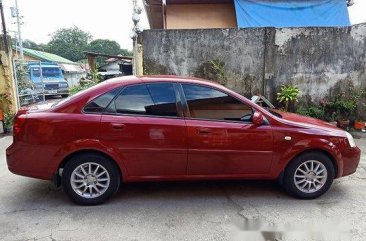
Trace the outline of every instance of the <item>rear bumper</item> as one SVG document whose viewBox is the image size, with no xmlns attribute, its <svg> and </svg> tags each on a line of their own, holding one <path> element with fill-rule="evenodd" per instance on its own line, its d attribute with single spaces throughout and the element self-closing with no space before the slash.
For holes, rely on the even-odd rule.
<svg viewBox="0 0 366 241">
<path fill-rule="evenodd" d="M 357 147 L 353 148 L 347 148 L 347 149 L 342 151 L 342 155 L 343 163 L 342 174 L 339 176 L 347 176 L 352 174 L 355 173 L 359 164 L 361 156 L 361 150 Z"/>
<path fill-rule="evenodd" d="M 45 168 L 37 164 L 37 160 L 33 159 L 30 159 L 29 155 L 26 155 L 29 150 L 27 152 L 27 148 L 22 147 L 21 145 L 17 145 L 13 143 L 13 144 L 6 149 L 6 158 L 7 164 L 9 171 L 14 174 L 29 177 L 46 180 L 51 180 L 53 175 Z"/>
</svg>

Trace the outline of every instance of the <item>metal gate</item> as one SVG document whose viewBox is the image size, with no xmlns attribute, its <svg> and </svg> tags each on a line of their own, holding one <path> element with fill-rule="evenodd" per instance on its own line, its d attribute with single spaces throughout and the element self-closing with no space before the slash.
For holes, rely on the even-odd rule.
<svg viewBox="0 0 366 241">
<path fill-rule="evenodd" d="M 45 86 L 43 82 L 43 76 L 42 72 L 41 61 L 25 60 L 13 60 L 14 76 L 15 82 L 18 101 L 18 108 L 28 105 L 37 103 L 38 102 L 45 101 L 46 97 L 45 92 Z M 30 64 L 35 66 L 39 65 L 39 82 L 32 81 L 31 77 L 30 68 L 29 69 Z"/>
</svg>

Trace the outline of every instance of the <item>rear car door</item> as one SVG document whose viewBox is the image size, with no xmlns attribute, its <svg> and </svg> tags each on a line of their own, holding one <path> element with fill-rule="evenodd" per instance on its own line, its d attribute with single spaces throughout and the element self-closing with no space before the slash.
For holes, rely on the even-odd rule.
<svg viewBox="0 0 366 241">
<path fill-rule="evenodd" d="M 187 175 L 211 175 L 252 174 L 264 174 L 269 172 L 272 160 L 273 149 L 272 130 L 268 123 L 259 126 L 255 125 L 251 122 L 251 118 L 253 111 L 249 105 L 217 89 L 211 87 L 193 84 L 181 84 L 184 95 L 186 100 L 188 111 L 186 122 L 188 130 L 188 162 Z"/>
<path fill-rule="evenodd" d="M 186 125 L 179 104 L 176 84 L 172 83 L 147 83 L 145 84 L 138 84 L 124 87 L 120 93 L 111 103 L 105 111 L 101 119 L 101 135 L 100 139 L 109 147 L 115 149 L 126 167 L 128 174 L 131 178 L 136 177 L 153 177 L 180 176 L 186 174 L 187 154 Z"/>
</svg>

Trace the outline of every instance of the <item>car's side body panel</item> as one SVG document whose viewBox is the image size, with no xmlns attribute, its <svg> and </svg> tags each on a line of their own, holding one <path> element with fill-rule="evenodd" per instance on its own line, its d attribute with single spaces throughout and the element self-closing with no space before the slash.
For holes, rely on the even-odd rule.
<svg viewBox="0 0 366 241">
<path fill-rule="evenodd" d="M 187 120 L 188 136 L 188 146 L 189 150 L 188 157 L 188 165 L 187 174 L 190 175 L 247 174 L 268 174 L 271 165 L 272 159 L 273 144 L 272 131 L 269 125 L 256 126 L 248 123 L 225 122 L 194 120 Z"/>
<path fill-rule="evenodd" d="M 156 177 L 170 175 L 186 175 L 187 153 L 186 128 L 184 119 L 178 118 L 141 117 L 118 115 L 103 115 L 101 123 L 101 133 L 99 139 L 109 148 L 116 150 L 117 154 L 124 163 L 127 169 L 126 175 L 131 177 L 146 176 L 152 176 Z M 119 125 L 123 125 L 122 129 L 115 129 L 114 125 Z"/>
</svg>

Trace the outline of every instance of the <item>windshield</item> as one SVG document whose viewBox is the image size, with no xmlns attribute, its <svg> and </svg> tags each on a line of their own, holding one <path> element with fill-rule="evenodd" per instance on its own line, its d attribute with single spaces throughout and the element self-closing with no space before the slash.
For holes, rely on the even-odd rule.
<svg viewBox="0 0 366 241">
<path fill-rule="evenodd" d="M 42 67 L 42 76 L 45 77 L 62 77 L 62 73 L 60 68 L 56 67 Z M 41 69 L 39 68 L 32 68 L 32 75 L 35 77 L 40 77 L 41 75 Z"/>
</svg>

